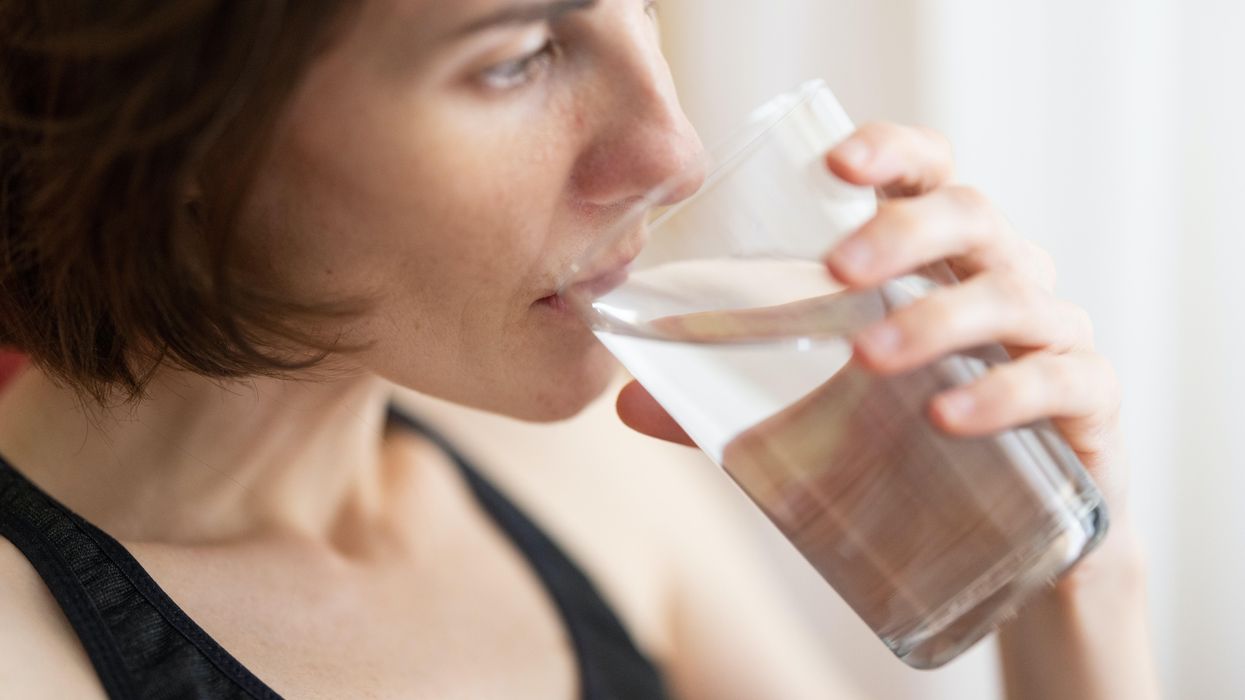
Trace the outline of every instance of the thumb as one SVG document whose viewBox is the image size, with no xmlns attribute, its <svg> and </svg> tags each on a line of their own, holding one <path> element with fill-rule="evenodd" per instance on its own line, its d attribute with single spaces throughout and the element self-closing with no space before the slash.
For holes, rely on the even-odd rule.
<svg viewBox="0 0 1245 700">
<path fill-rule="evenodd" d="M 646 435 L 667 441 L 694 447 L 693 441 L 674 420 L 638 382 L 630 381 L 620 392 L 616 402 L 616 409 L 621 420 L 630 428 Z"/>
</svg>

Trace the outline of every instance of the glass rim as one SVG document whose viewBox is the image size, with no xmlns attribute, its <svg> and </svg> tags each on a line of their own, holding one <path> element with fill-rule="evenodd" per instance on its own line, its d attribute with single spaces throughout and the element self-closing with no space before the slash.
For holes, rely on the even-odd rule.
<svg viewBox="0 0 1245 700">
<path fill-rule="evenodd" d="M 743 126 L 708 149 L 703 157 L 711 167 L 702 186 L 696 193 L 667 208 L 649 224 L 655 227 L 694 200 L 700 191 L 709 189 L 718 181 L 730 174 L 754 152 L 760 148 L 777 127 L 820 92 L 829 89 L 824 79 L 817 78 L 806 81 L 793 90 L 775 96 L 750 112 Z M 686 170 L 672 177 L 654 189 L 669 194 L 686 175 Z"/>
<path fill-rule="evenodd" d="M 598 238 L 570 265 L 557 286 L 557 294 L 561 295 L 573 285 L 574 277 L 598 256 L 635 222 L 656 209 L 662 211 L 643 225 L 654 229 L 660 227 L 664 221 L 695 201 L 699 195 L 727 176 L 763 145 L 775 129 L 818 94 L 831 91 L 824 79 L 814 78 L 803 82 L 793 89 L 774 96 L 749 112 L 744 124 L 710 148 L 704 150 L 699 157 L 699 164 L 707 167 L 703 184 L 692 194 L 673 204 L 662 208 L 659 204 L 680 187 L 697 162 L 693 162 L 659 184 L 650 189 L 613 224 L 609 233 Z"/>
</svg>

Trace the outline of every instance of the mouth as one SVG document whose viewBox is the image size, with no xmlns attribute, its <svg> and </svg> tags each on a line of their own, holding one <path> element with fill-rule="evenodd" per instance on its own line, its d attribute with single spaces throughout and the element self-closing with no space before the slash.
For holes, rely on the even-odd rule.
<svg viewBox="0 0 1245 700">
<path fill-rule="evenodd" d="M 603 295 L 623 284 L 627 279 L 630 265 L 638 255 L 638 252 L 623 255 L 595 269 L 573 279 L 567 286 L 564 292 L 583 298 L 594 299 Z"/>
<path fill-rule="evenodd" d="M 547 290 L 546 294 L 537 300 L 536 304 L 562 311 L 568 310 L 568 297 L 593 300 L 602 296 L 622 285 L 628 279 L 629 267 L 642 251 L 648 239 L 647 227 L 642 227 L 632 236 L 610 257 L 603 262 L 576 274 L 559 289 Z"/>
<path fill-rule="evenodd" d="M 564 313 L 569 311 L 569 305 L 563 297 L 556 293 L 548 295 L 537 300 L 535 305 L 547 308 L 555 312 Z"/>
<path fill-rule="evenodd" d="M 567 284 L 561 292 L 555 292 L 538 299 L 536 303 L 560 312 L 569 310 L 568 296 L 589 300 L 594 300 L 617 288 L 627 281 L 631 262 L 635 259 L 636 255 L 629 255 L 594 272 L 577 277 Z"/>
</svg>

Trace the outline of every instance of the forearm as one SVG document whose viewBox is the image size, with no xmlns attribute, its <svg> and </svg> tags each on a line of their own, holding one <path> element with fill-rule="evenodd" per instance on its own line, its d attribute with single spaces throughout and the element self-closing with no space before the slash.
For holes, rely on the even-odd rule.
<svg viewBox="0 0 1245 700">
<path fill-rule="evenodd" d="M 1051 698 L 1074 700 L 1153 700 L 1160 696 L 1147 624 L 1146 591 L 1143 559 L 1130 523 L 1124 518 L 1117 522 L 1099 551 L 1093 553 L 1068 576 L 1030 602 L 1015 619 L 1000 630 L 999 641 L 1008 700 L 1045 700 Z"/>
</svg>

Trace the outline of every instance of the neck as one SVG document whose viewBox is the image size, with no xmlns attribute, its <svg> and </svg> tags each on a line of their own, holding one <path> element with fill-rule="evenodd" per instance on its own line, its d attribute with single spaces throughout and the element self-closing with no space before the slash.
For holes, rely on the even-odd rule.
<svg viewBox="0 0 1245 700">
<path fill-rule="evenodd" d="M 136 406 L 117 408 L 83 405 L 72 391 L 55 385 L 46 375 L 29 368 L 0 394 L 0 453 L 39 486 L 122 541 L 191 544 L 217 543 L 277 532 L 329 540 L 377 514 L 382 502 L 383 430 L 391 385 L 373 375 L 314 382 L 262 378 L 219 382 L 176 370 L 160 371 L 150 386 L 149 396 Z"/>
</svg>

